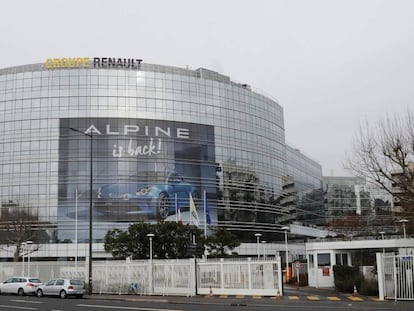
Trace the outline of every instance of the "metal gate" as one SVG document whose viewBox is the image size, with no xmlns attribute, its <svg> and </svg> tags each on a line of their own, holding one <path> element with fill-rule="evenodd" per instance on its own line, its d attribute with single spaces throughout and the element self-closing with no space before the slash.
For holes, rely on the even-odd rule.
<svg viewBox="0 0 414 311">
<path fill-rule="evenodd" d="M 247 258 L 213 259 L 204 260 L 184 259 L 171 260 L 103 261 L 93 261 L 93 293 L 99 293 L 126 294 L 131 293 L 143 295 L 169 295 L 192 296 L 197 294 L 230 295 L 267 295 L 271 296 L 282 295 L 282 277 L 280 257 L 275 259 L 259 260 Z M 77 278 L 86 280 L 88 263 L 83 261 L 78 263 L 60 262 L 30 262 L 31 275 L 38 277 L 45 282 L 50 279 L 58 277 Z M 21 273 L 25 263 L 0 262 L 0 281 Z M 134 291 L 130 292 L 132 284 L 134 284 Z"/>
<path fill-rule="evenodd" d="M 414 300 L 414 255 L 401 255 L 378 253 L 377 256 L 378 278 L 379 296 L 380 299 L 409 300 Z"/>
<path fill-rule="evenodd" d="M 224 259 L 200 261 L 197 265 L 198 268 L 197 285 L 198 294 L 229 295 L 251 295 L 274 296 L 283 295 L 282 290 L 282 274 L 280 256 L 272 260 L 238 259 Z"/>
</svg>

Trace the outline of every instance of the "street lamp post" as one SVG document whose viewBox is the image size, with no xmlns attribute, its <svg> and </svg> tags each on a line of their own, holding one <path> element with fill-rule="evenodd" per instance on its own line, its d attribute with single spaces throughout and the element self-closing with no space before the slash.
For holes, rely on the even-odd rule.
<svg viewBox="0 0 414 311">
<path fill-rule="evenodd" d="M 262 247 L 262 254 L 263 260 L 266 260 L 265 243 L 266 245 L 267 241 L 261 241 Z"/>
<path fill-rule="evenodd" d="M 77 132 L 90 138 L 90 177 L 89 186 L 90 190 L 89 197 L 89 251 L 88 274 L 88 294 L 91 295 L 92 293 L 92 259 L 93 261 L 92 254 L 92 246 L 93 240 L 92 242 L 93 223 L 92 219 L 93 213 L 92 206 L 93 208 L 93 137 L 92 133 L 86 133 L 74 128 L 70 128 L 70 130 Z"/>
<path fill-rule="evenodd" d="M 257 256 L 259 260 L 260 258 L 260 252 L 259 248 L 260 242 L 260 237 L 263 235 L 260 233 L 256 233 L 254 236 L 256 237 L 257 245 Z"/>
<path fill-rule="evenodd" d="M 21 248 L 22 262 L 22 272 L 23 276 L 25 274 L 24 270 L 25 272 L 25 268 L 24 261 L 25 263 L 25 258 L 24 258 L 25 256 L 24 251 L 25 253 L 26 242 L 22 242 L 21 244 Z"/>
<path fill-rule="evenodd" d="M 287 233 L 289 229 L 289 227 L 287 226 L 285 226 L 280 229 L 284 230 L 285 240 L 285 247 L 286 265 L 286 283 L 288 280 L 289 269 L 288 254 L 288 238 Z"/>
<path fill-rule="evenodd" d="M 30 259 L 31 245 L 34 243 L 31 241 L 26 241 L 25 243 L 27 247 L 28 257 L 28 274 L 29 278 L 31 276 L 30 273 Z"/>
<path fill-rule="evenodd" d="M 406 220 L 408 219 L 400 219 L 398 222 L 402 224 L 403 228 L 403 234 L 405 240 L 406 238 L 406 229 L 405 224 L 410 221 Z"/>
<path fill-rule="evenodd" d="M 156 234 L 150 233 L 148 234 L 147 235 L 148 239 L 149 237 L 149 247 L 150 245 L 149 256 L 150 260 L 154 259 L 153 258 L 152 242 L 152 240 L 155 235 Z"/>
<path fill-rule="evenodd" d="M 152 242 L 153 244 L 153 237 L 156 235 L 152 233 L 148 233 L 147 236 L 149 239 L 149 248 L 150 268 L 150 273 L 149 278 L 150 278 L 149 282 L 150 286 L 150 291 L 149 289 L 150 294 L 153 294 L 153 247 Z"/>
<path fill-rule="evenodd" d="M 386 232 L 384 231 L 379 231 L 381 232 L 377 232 L 381 235 L 382 241 L 384 240 L 384 236 Z M 383 246 L 383 254 L 385 254 L 385 249 Z"/>
</svg>

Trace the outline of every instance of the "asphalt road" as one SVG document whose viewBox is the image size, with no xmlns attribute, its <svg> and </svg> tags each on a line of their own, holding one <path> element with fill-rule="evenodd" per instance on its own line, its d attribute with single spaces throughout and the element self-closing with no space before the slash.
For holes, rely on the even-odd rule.
<svg viewBox="0 0 414 311">
<path fill-rule="evenodd" d="M 290 300 L 286 297 L 277 300 L 265 299 L 254 299 L 250 298 L 242 299 L 234 299 L 236 298 L 224 299 L 217 297 L 212 298 L 198 297 L 189 298 L 183 297 L 162 297 L 106 296 L 92 296 L 81 299 L 77 299 L 73 298 L 65 299 L 45 297 L 41 298 L 30 296 L 19 297 L 18 296 L 0 295 L 0 311 L 7 311 L 25 310 L 44 311 L 85 311 L 128 310 L 151 311 L 203 311 L 207 310 L 222 311 L 232 311 L 255 310 L 259 311 L 282 310 L 301 311 L 312 310 L 356 310 L 360 311 L 367 310 L 384 311 L 391 310 L 406 311 L 414 309 L 414 302 L 399 302 L 395 303 L 391 301 L 380 302 L 371 300 L 357 301 L 340 300 L 340 301 L 321 300 L 311 301 L 307 299 Z"/>
</svg>

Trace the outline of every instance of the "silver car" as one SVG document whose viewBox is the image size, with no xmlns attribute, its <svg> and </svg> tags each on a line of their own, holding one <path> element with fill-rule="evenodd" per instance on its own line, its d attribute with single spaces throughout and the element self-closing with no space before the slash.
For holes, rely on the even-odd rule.
<svg viewBox="0 0 414 311">
<path fill-rule="evenodd" d="M 12 277 L 1 283 L 0 284 L 0 294 L 6 293 L 15 294 L 22 296 L 26 294 L 35 294 L 37 289 L 41 285 L 41 281 L 37 278 L 33 277 Z"/>
<path fill-rule="evenodd" d="M 35 294 L 39 297 L 46 296 L 58 296 L 61 298 L 65 298 L 69 296 L 74 296 L 78 298 L 82 298 L 85 292 L 84 285 L 83 281 L 75 279 L 64 279 L 58 278 L 60 279 L 54 279 L 49 281 L 45 284 L 38 287 Z"/>
</svg>

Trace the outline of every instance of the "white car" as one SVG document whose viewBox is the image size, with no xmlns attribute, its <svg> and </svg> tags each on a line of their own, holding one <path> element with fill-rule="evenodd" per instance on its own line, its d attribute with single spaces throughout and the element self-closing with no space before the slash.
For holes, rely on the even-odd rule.
<svg viewBox="0 0 414 311">
<path fill-rule="evenodd" d="M 33 277 L 12 277 L 1 283 L 0 284 L 0 294 L 6 293 L 15 294 L 22 296 L 28 294 L 32 294 L 32 295 L 36 294 L 37 288 L 41 285 L 41 281 L 37 278 Z"/>
<path fill-rule="evenodd" d="M 77 298 L 82 298 L 85 292 L 84 285 L 83 281 L 75 279 L 55 279 L 49 281 L 45 284 L 38 287 L 35 294 L 39 297 L 46 296 L 58 296 L 61 298 L 65 298 L 69 296 L 74 296 Z"/>
</svg>

